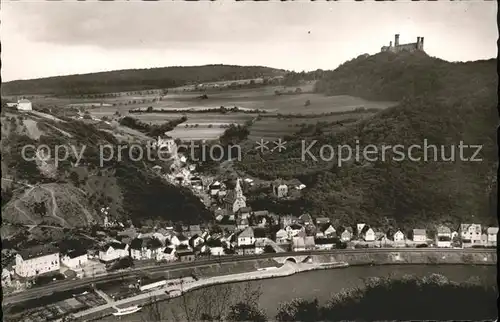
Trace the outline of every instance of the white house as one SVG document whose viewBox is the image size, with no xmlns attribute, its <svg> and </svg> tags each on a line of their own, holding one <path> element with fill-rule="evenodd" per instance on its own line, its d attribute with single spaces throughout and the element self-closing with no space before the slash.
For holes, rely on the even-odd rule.
<svg viewBox="0 0 500 322">
<path fill-rule="evenodd" d="M 366 224 L 364 223 L 358 223 L 357 226 L 357 230 L 356 232 L 358 236 L 360 236 Z"/>
<path fill-rule="evenodd" d="M 489 245 L 496 246 L 497 244 L 497 236 L 499 228 L 497 227 L 488 227 L 487 230 L 487 242 Z"/>
<path fill-rule="evenodd" d="M 17 105 L 17 109 L 23 111 L 31 111 L 32 109 L 32 105 L 31 101 L 30 101 L 26 99 L 19 99 Z"/>
<path fill-rule="evenodd" d="M 85 266 L 85 265 L 88 261 L 88 256 L 87 251 L 83 250 L 76 250 L 69 252 L 61 258 L 61 264 L 71 269 L 76 269 Z"/>
<path fill-rule="evenodd" d="M 335 239 L 331 238 L 317 238 L 315 241 L 315 245 L 317 249 L 322 250 L 329 250 L 333 248 L 335 244 Z"/>
<path fill-rule="evenodd" d="M 394 235 L 393 238 L 395 243 L 396 242 L 404 242 L 405 240 L 405 236 L 403 232 L 400 231 L 402 230 L 398 230 Z"/>
<path fill-rule="evenodd" d="M 289 236 L 288 232 L 283 229 L 280 229 L 276 234 L 276 243 L 279 244 L 283 244 L 288 242 L 288 236 Z"/>
<path fill-rule="evenodd" d="M 481 233 L 482 233 L 480 224 L 461 224 L 460 227 L 460 234 L 461 238 L 464 243 L 479 244 L 481 243 Z"/>
<path fill-rule="evenodd" d="M 297 236 L 300 232 L 304 230 L 304 229 L 301 225 L 295 224 L 293 224 L 288 226 L 284 229 L 286 230 L 288 234 L 288 238 L 290 239 L 295 236 Z"/>
<path fill-rule="evenodd" d="M 104 262 L 107 262 L 115 260 L 121 258 L 128 257 L 129 255 L 129 246 L 128 244 L 118 243 L 111 243 L 103 248 L 103 249 L 99 251 L 99 259 Z"/>
<path fill-rule="evenodd" d="M 133 259 L 140 260 L 144 260 L 151 259 L 156 257 L 156 253 L 163 249 L 161 241 L 157 239 L 153 238 L 135 238 L 130 244 L 130 255 Z"/>
<path fill-rule="evenodd" d="M 189 246 L 192 246 L 190 247 L 195 248 L 203 244 L 204 243 L 204 239 L 200 237 L 200 236 L 196 234 L 197 235 L 192 236 L 189 241 Z"/>
<path fill-rule="evenodd" d="M 292 238 L 292 251 L 302 251 L 311 250 L 315 248 L 315 243 L 314 236 L 305 236 L 305 233 L 302 233 L 297 236 Z"/>
<path fill-rule="evenodd" d="M 447 248 L 451 247 L 452 239 L 452 233 L 450 228 L 443 225 L 442 225 L 437 228 L 436 240 L 437 238 L 437 247 Z"/>
<path fill-rule="evenodd" d="M 376 238 L 374 230 L 371 228 L 369 228 L 364 234 L 364 239 L 365 241 L 370 242 L 375 241 L 375 237 Z"/>
<path fill-rule="evenodd" d="M 318 230 L 316 234 L 316 237 L 328 237 L 332 236 L 337 232 L 331 224 L 323 224 Z"/>
<path fill-rule="evenodd" d="M 159 261 L 175 261 L 177 258 L 175 249 L 172 247 L 165 247 L 165 248 L 158 252 L 157 252 L 156 256 L 156 260 Z"/>
<path fill-rule="evenodd" d="M 16 256 L 15 274 L 24 277 L 33 277 L 42 274 L 60 270 L 60 255 L 58 250 L 46 245 L 41 245 L 29 249 L 20 251 Z"/>
<path fill-rule="evenodd" d="M 253 228 L 249 227 L 247 227 L 238 235 L 237 240 L 237 246 L 239 247 L 245 245 L 252 245 L 255 243 L 255 239 L 254 232 Z"/>
<path fill-rule="evenodd" d="M 341 241 L 345 242 L 350 241 L 352 237 L 352 232 L 347 229 L 345 229 L 341 234 L 341 238 L 340 236 Z"/>
<path fill-rule="evenodd" d="M 427 238 L 426 231 L 425 229 L 413 229 L 413 241 L 416 242 L 420 242 L 424 243 L 427 242 Z"/>
</svg>

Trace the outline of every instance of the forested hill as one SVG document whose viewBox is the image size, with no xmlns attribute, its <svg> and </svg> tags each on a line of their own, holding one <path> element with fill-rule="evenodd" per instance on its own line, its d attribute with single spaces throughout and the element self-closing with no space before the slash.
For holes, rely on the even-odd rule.
<svg viewBox="0 0 500 322">
<path fill-rule="evenodd" d="M 498 125 L 497 95 L 498 85 L 495 60 L 460 63 L 451 63 L 418 53 L 382 53 L 367 57 L 360 57 L 342 65 L 317 84 L 316 90 L 331 95 L 346 94 L 374 100 L 387 100 L 400 101 L 399 105 L 388 109 L 363 123 L 341 140 L 352 145 L 357 138 L 362 145 L 373 144 L 377 146 L 399 144 L 408 147 L 414 144 L 423 145 L 425 140 L 439 148 L 444 147 L 448 158 L 453 145 L 457 146 L 462 142 L 468 145 L 482 145 L 482 149 L 477 158 L 482 158 L 480 162 L 461 161 L 458 150 L 454 161 L 398 161 L 382 160 L 350 168 L 342 167 L 323 174 L 308 196 L 313 208 L 320 208 L 322 212 L 332 211 L 360 220 L 383 223 L 387 217 L 401 223 L 424 226 L 429 223 L 443 222 L 455 225 L 464 222 L 496 223 L 497 183 L 496 179 L 497 167 L 496 129 Z M 466 149 L 465 156 L 470 157 L 474 151 Z M 423 152 L 417 152 L 416 157 L 423 156 Z"/>
<path fill-rule="evenodd" d="M 437 223 L 445 223 L 455 226 L 462 222 L 476 222 L 484 224 L 496 224 L 497 185 L 496 177 L 498 164 L 497 160 L 496 131 L 498 124 L 497 95 L 498 85 L 495 60 L 460 63 L 452 63 L 431 57 L 423 53 L 381 53 L 371 56 L 361 56 L 342 65 L 335 70 L 326 72 L 316 87 L 316 91 L 330 95 L 352 95 L 370 100 L 399 101 L 398 105 L 382 111 L 342 132 L 331 135 L 320 126 L 306 133 L 298 133 L 293 140 L 287 140 L 287 150 L 279 155 L 265 155 L 262 163 L 243 163 L 241 168 L 251 174 L 267 178 L 296 177 L 309 183 L 303 197 L 304 207 L 314 216 L 328 216 L 342 224 L 364 222 L 377 226 L 392 225 L 407 229 L 418 226 L 425 228 Z M 318 157 L 321 144 L 336 146 L 346 144 L 351 146 L 354 154 L 357 139 L 362 152 L 365 146 L 372 144 L 378 147 L 378 161 L 358 160 L 353 159 L 338 166 L 336 155 L 332 161 L 314 161 L 300 162 L 302 141 L 319 140 L 310 153 Z M 412 144 L 424 146 L 424 139 L 430 145 L 437 145 L 438 161 L 434 161 L 434 152 L 430 149 L 428 161 L 411 161 L 407 151 Z M 478 162 L 462 161 L 458 149 L 460 142 L 466 145 L 481 145 L 482 149 L 476 157 L 483 160 Z M 406 158 L 401 161 L 393 160 L 389 151 L 384 161 L 380 158 L 383 145 L 403 145 Z M 447 158 L 455 151 L 455 161 L 441 161 L 441 146 Z M 423 157 L 423 149 L 412 151 L 413 158 Z M 469 159 L 476 149 L 464 149 L 464 156 Z"/>
<path fill-rule="evenodd" d="M 26 80 L 18 80 L 4 83 L 2 87 L 3 95 L 39 94 L 52 95 L 76 95 L 94 93 L 103 93 L 155 89 L 175 87 L 197 82 L 227 81 L 241 79 L 249 79 L 259 77 L 268 77 L 284 75 L 286 71 L 260 66 L 209 65 L 202 66 L 186 66 L 143 69 L 133 69 L 94 73 L 52 77 Z"/>
</svg>

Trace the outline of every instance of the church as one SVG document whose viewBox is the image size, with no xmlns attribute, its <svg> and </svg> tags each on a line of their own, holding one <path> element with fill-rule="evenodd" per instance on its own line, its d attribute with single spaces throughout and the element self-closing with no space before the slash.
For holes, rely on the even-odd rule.
<svg viewBox="0 0 500 322">
<path fill-rule="evenodd" d="M 229 191 L 223 200 L 225 208 L 227 211 L 234 214 L 235 213 L 241 208 L 247 207 L 246 206 L 246 198 L 243 194 L 243 192 L 240 184 L 240 180 L 238 177 L 234 190 Z"/>
</svg>

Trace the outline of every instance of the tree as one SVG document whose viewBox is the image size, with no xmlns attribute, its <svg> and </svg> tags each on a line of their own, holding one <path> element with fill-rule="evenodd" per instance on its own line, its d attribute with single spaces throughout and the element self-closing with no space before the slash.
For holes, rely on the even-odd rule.
<svg viewBox="0 0 500 322">
<path fill-rule="evenodd" d="M 310 100 L 306 100 L 305 104 L 304 105 L 304 106 L 308 106 L 312 104 L 311 103 Z"/>
<path fill-rule="evenodd" d="M 146 111 L 148 113 L 152 113 L 153 111 L 153 107 L 151 106 L 149 106 Z"/>
<path fill-rule="evenodd" d="M 295 93 L 302 93 L 302 89 L 299 87 L 298 86 L 295 90 Z"/>
<path fill-rule="evenodd" d="M 252 305 L 245 303 L 238 303 L 235 305 L 231 306 L 230 310 L 227 316 L 227 321 L 248 321 L 263 322 L 267 321 L 266 315 L 263 311 Z"/>
</svg>

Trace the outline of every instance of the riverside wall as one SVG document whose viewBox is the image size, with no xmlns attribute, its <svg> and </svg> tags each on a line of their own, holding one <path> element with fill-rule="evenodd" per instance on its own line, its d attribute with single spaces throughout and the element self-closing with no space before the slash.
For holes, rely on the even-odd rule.
<svg viewBox="0 0 500 322">
<path fill-rule="evenodd" d="M 249 272 L 263 268 L 280 266 L 288 260 L 292 259 L 297 263 L 305 261 L 311 261 L 314 263 L 323 263 L 342 262 L 346 263 L 350 266 L 365 265 L 393 265 L 404 264 L 415 265 L 419 264 L 426 265 L 434 265 L 457 264 L 465 265 L 469 264 L 476 265 L 496 265 L 497 261 L 497 255 L 496 250 L 492 251 L 491 250 L 482 252 L 465 250 L 461 251 L 452 250 L 428 249 L 421 251 L 409 251 L 402 249 L 398 250 L 357 252 L 342 252 L 308 255 L 295 255 L 271 258 L 255 259 L 250 260 L 242 258 L 234 262 L 225 262 L 200 266 L 193 268 L 176 269 L 154 274 L 156 276 L 164 276 L 168 279 L 180 278 L 180 277 L 193 275 L 202 278 Z"/>
</svg>

